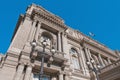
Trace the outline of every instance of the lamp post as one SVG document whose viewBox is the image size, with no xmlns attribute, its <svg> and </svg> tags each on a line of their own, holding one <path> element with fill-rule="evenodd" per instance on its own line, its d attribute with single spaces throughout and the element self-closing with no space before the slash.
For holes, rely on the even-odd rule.
<svg viewBox="0 0 120 80">
<path fill-rule="evenodd" d="M 43 39 L 39 42 L 41 42 L 43 48 L 43 52 L 41 54 L 41 63 L 39 76 L 39 80 L 42 80 L 43 73 L 44 65 L 45 52 L 45 48 L 50 45 L 50 40 L 48 39 L 44 39 L 43 41 Z M 40 45 L 37 45 L 36 41 L 34 39 L 32 43 L 33 48 L 36 48 L 34 47 L 38 46 Z M 56 51 L 55 50 L 53 47 L 51 50 L 52 54 Z"/>
<path fill-rule="evenodd" d="M 52 47 L 51 50 L 52 55 L 50 56 L 47 66 L 50 67 L 50 66 L 53 61 L 54 53 L 55 55 L 56 51 L 54 47 Z"/>
<path fill-rule="evenodd" d="M 98 74 L 100 67 L 98 64 L 95 68 L 95 63 L 93 59 L 91 59 L 91 60 L 87 62 L 87 66 L 88 65 L 90 70 L 92 70 L 95 74 L 97 80 L 100 80 Z"/>
</svg>

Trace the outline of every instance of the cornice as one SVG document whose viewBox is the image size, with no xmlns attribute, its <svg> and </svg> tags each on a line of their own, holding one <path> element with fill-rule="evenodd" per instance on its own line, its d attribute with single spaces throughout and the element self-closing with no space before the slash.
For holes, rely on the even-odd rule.
<svg viewBox="0 0 120 80">
<path fill-rule="evenodd" d="M 101 45 L 94 42 L 92 42 L 89 40 L 83 39 L 83 45 L 85 43 L 95 47 L 95 48 L 99 49 L 104 52 L 106 53 L 110 53 L 107 55 L 110 55 L 116 57 L 118 56 L 114 54 L 116 53 L 108 48 L 101 46 Z M 84 47 L 85 47 L 85 46 L 84 45 Z"/>
<path fill-rule="evenodd" d="M 34 9 L 31 15 L 34 20 L 36 15 L 37 17 L 42 18 L 51 23 L 66 29 L 67 28 L 65 24 L 60 20 L 58 18 L 54 17 L 55 16 L 44 12 L 40 10 Z"/>
<path fill-rule="evenodd" d="M 82 43 L 82 44 L 85 43 L 91 44 L 91 45 L 96 47 L 97 48 L 101 49 L 103 51 L 111 54 L 111 55 L 116 57 L 115 53 L 114 55 L 115 52 L 109 49 L 109 48 L 95 40 L 94 40 L 91 38 L 78 31 L 71 28 L 69 28 L 65 31 L 67 35 L 67 37 L 71 39 Z"/>
<path fill-rule="evenodd" d="M 67 28 L 65 31 L 65 33 L 67 37 L 68 38 L 72 40 L 78 42 L 76 43 L 81 43 L 83 39 L 83 37 L 80 32 L 70 28 Z"/>
<path fill-rule="evenodd" d="M 41 6 L 40 5 L 32 4 L 32 6 L 34 6 L 36 10 L 39 10 L 47 14 L 48 15 L 57 19 L 63 23 L 64 23 L 64 20 L 62 19 L 58 16 L 45 9 Z"/>
</svg>

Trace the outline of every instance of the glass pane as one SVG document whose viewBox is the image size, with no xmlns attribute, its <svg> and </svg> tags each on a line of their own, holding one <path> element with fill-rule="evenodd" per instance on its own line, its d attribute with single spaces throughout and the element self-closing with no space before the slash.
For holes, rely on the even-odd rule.
<svg viewBox="0 0 120 80">
<path fill-rule="evenodd" d="M 71 48 L 70 53 L 73 54 L 77 54 L 77 51 L 75 49 Z"/>
<path fill-rule="evenodd" d="M 72 59 L 72 63 L 73 63 L 75 69 L 80 69 L 80 65 L 79 64 L 78 59 L 73 57 Z"/>
<path fill-rule="evenodd" d="M 50 80 L 50 76 L 44 75 L 42 78 L 42 80 Z M 39 80 L 39 74 L 34 74 L 34 79 L 32 80 Z"/>
</svg>

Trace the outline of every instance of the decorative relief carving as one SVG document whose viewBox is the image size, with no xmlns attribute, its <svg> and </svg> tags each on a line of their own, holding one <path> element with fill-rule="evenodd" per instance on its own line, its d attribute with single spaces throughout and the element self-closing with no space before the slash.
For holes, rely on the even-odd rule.
<svg viewBox="0 0 120 80">
<path fill-rule="evenodd" d="M 90 38 L 86 36 L 84 36 L 84 41 L 86 41 L 102 49 L 103 50 L 104 50 L 112 54 L 113 56 L 114 54 L 113 53 L 115 52 L 111 50 L 104 45 L 94 40 L 93 40 Z"/>
<path fill-rule="evenodd" d="M 72 37 L 73 39 L 82 40 L 83 40 L 92 44 L 95 45 L 95 46 L 100 48 L 110 53 L 115 53 L 113 51 L 109 49 L 104 45 L 94 40 L 87 36 L 83 34 L 78 31 L 74 30 L 70 28 L 69 27 L 66 31 L 67 35 Z"/>
<path fill-rule="evenodd" d="M 74 38 L 79 39 L 77 40 L 82 40 L 83 39 L 83 35 L 79 32 L 75 30 L 68 28 L 66 31 L 66 33 Z"/>
<path fill-rule="evenodd" d="M 64 21 L 62 21 L 55 17 L 52 16 L 54 15 L 48 14 L 40 10 L 37 10 L 35 8 L 32 14 L 34 19 L 35 16 L 38 17 L 42 18 L 48 21 L 49 22 L 59 26 L 62 27 L 66 28 L 66 27 L 63 22 Z"/>
</svg>

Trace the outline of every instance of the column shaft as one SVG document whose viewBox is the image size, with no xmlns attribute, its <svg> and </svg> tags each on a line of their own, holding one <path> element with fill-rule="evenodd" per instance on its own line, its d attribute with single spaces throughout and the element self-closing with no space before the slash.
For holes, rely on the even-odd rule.
<svg viewBox="0 0 120 80">
<path fill-rule="evenodd" d="M 87 60 L 90 61 L 90 58 L 87 48 L 85 48 L 85 52 Z"/>
<path fill-rule="evenodd" d="M 61 35 L 59 31 L 58 36 L 58 49 L 61 53 Z"/>
<path fill-rule="evenodd" d="M 83 72 L 84 70 L 84 65 L 83 60 L 81 55 L 80 54 L 82 53 L 79 53 L 79 61 L 80 67 L 82 70 Z"/>
<path fill-rule="evenodd" d="M 33 40 L 34 38 L 35 31 L 36 27 L 35 28 L 36 24 L 36 21 L 34 21 L 31 27 L 31 28 L 28 40 L 29 42 Z"/>
<path fill-rule="evenodd" d="M 90 60 L 92 58 L 91 54 L 90 49 L 87 49 L 89 57 L 90 57 Z"/>
<path fill-rule="evenodd" d="M 31 73 L 32 69 L 32 66 L 28 66 L 26 70 L 25 76 L 24 80 L 30 80 Z"/>
<path fill-rule="evenodd" d="M 24 65 L 19 65 L 15 76 L 14 80 L 20 80 L 24 67 Z"/>
<path fill-rule="evenodd" d="M 41 23 L 38 23 L 35 34 L 35 39 L 37 42 L 39 34 L 41 26 Z"/>
<path fill-rule="evenodd" d="M 108 63 L 111 64 L 112 63 L 110 59 L 111 58 L 106 58 L 108 59 Z"/>
<path fill-rule="evenodd" d="M 65 80 L 70 80 L 68 75 L 65 75 Z"/>
<path fill-rule="evenodd" d="M 83 62 L 84 72 L 83 71 L 84 75 L 85 75 L 89 73 L 88 70 L 86 63 L 86 59 L 83 51 L 81 48 L 81 57 Z"/>
<path fill-rule="evenodd" d="M 63 34 L 65 33 L 62 33 L 62 49 L 65 54 L 64 55 L 65 58 L 68 59 L 67 64 L 70 65 L 70 61 L 69 50 L 69 46 L 67 42 L 67 36 Z"/>
<path fill-rule="evenodd" d="M 56 77 L 52 77 L 52 80 L 57 80 Z"/>
<path fill-rule="evenodd" d="M 63 80 L 63 74 L 61 72 L 59 75 L 59 80 Z"/>
<path fill-rule="evenodd" d="M 98 54 L 98 56 L 99 60 L 102 65 L 102 66 L 106 66 L 105 65 L 102 59 L 101 54 Z"/>
</svg>

